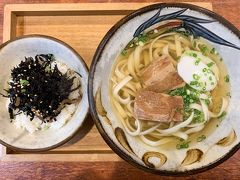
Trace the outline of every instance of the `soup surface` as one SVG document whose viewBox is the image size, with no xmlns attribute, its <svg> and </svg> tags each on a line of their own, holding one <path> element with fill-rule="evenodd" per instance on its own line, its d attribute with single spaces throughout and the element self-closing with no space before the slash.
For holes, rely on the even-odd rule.
<svg viewBox="0 0 240 180">
<path fill-rule="evenodd" d="M 153 147 L 159 147 L 169 149 L 179 149 L 188 148 L 192 144 L 203 141 L 218 127 L 226 114 L 230 97 L 230 80 L 222 59 L 218 52 L 203 38 L 195 38 L 187 33 L 185 30 L 170 30 L 155 28 L 142 34 L 138 37 L 131 40 L 115 61 L 110 78 L 110 83 L 109 91 L 111 104 L 114 111 L 125 130 L 129 135 L 135 138 L 137 142 Z"/>
</svg>

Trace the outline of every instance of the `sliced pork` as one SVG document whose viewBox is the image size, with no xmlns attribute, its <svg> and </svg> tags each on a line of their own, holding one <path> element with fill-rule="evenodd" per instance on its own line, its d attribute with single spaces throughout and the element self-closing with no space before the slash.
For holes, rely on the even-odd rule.
<svg viewBox="0 0 240 180">
<path fill-rule="evenodd" d="M 138 92 L 135 98 L 134 109 L 134 116 L 136 119 L 145 120 L 157 121 L 161 122 L 182 121 L 183 119 L 183 114 L 182 116 L 181 111 L 183 108 L 183 98 L 180 96 L 170 96 L 166 94 L 149 91 L 143 89 Z"/>
<path fill-rule="evenodd" d="M 145 68 L 141 75 L 140 79 L 146 87 L 146 89 L 151 91 L 158 92 L 163 92 L 185 86 L 185 82 L 182 79 L 178 74 L 176 70 L 171 61 L 167 58 L 162 59 L 162 58 L 152 62 L 147 68 Z"/>
</svg>

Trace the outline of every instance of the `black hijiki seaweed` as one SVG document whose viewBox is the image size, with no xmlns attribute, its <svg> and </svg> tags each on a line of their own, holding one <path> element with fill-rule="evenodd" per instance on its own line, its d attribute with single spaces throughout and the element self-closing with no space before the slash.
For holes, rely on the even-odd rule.
<svg viewBox="0 0 240 180">
<path fill-rule="evenodd" d="M 47 122 L 52 121 L 57 119 L 55 118 L 60 112 L 63 107 L 62 102 L 68 99 L 69 94 L 73 91 L 79 89 L 80 85 L 77 88 L 71 89 L 75 76 L 70 78 L 68 77 L 67 73 L 63 74 L 61 73 L 56 64 L 53 68 L 51 64 L 55 57 L 51 54 L 42 54 L 40 55 L 36 55 L 34 59 L 32 57 L 28 57 L 23 61 L 16 67 L 11 70 L 11 79 L 9 83 L 9 89 L 4 91 L 7 91 L 7 96 L 2 94 L 5 98 L 6 97 L 10 98 L 10 102 L 8 108 L 10 119 L 14 119 L 14 110 L 18 110 L 18 114 L 22 112 L 29 116 L 31 121 L 35 116 L 39 117 L 43 122 Z"/>
</svg>

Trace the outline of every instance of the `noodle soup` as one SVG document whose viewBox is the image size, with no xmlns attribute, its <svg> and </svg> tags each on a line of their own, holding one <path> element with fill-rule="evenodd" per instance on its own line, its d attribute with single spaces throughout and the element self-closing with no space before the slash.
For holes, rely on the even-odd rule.
<svg viewBox="0 0 240 180">
<path fill-rule="evenodd" d="M 132 39 L 115 61 L 110 78 L 109 88 L 110 100 L 112 108 L 127 134 L 135 138 L 137 142 L 149 147 L 155 147 L 161 149 L 186 149 L 194 144 L 205 140 L 219 125 L 227 112 L 229 100 L 231 96 L 230 91 L 230 84 L 229 76 L 219 53 L 203 38 L 195 38 L 187 33 L 185 30 L 180 31 L 172 29 L 159 29 L 157 26 L 155 29 L 145 32 L 140 37 Z M 175 104 L 170 102 L 177 102 Z"/>
<path fill-rule="evenodd" d="M 132 13 L 117 23 L 105 36 L 98 47 L 92 62 L 88 87 L 91 113 L 94 119 L 96 126 L 106 142 L 119 156 L 131 164 L 150 172 L 162 175 L 190 174 L 204 171 L 221 163 L 239 149 L 239 120 L 240 76 L 240 61 L 235 60 L 240 57 L 239 36 L 239 31 L 228 25 L 224 25 L 224 21 L 213 16 L 214 13 L 185 4 L 155 4 Z"/>
</svg>

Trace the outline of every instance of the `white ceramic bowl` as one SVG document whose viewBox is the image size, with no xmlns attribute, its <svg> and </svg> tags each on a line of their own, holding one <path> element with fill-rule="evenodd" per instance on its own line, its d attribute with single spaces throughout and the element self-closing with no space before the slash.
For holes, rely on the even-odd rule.
<svg viewBox="0 0 240 180">
<path fill-rule="evenodd" d="M 0 96 L 0 143 L 14 149 L 24 151 L 40 151 L 52 149 L 65 143 L 76 133 L 82 124 L 88 112 L 89 105 L 88 104 L 87 92 L 88 70 L 83 60 L 74 49 L 65 43 L 55 38 L 41 35 L 29 35 L 25 36 L 19 37 L 5 43 L 0 46 L 0 92 L 3 92 L 3 88 L 7 86 L 7 82 L 10 78 L 11 69 L 18 64 L 26 57 L 34 57 L 38 54 L 53 54 L 57 60 L 66 64 L 72 69 L 82 75 L 81 80 L 83 96 L 81 101 L 78 105 L 77 109 L 72 117 L 64 126 L 57 130 L 50 129 L 42 131 L 37 131 L 32 134 L 28 133 L 26 130 L 18 129 L 10 122 L 9 115 L 6 105 L 6 98 Z"/>
<path fill-rule="evenodd" d="M 134 12 L 122 19 L 112 27 L 103 39 L 96 52 L 90 69 L 89 82 L 88 86 L 89 94 L 90 110 L 98 129 L 102 136 L 111 148 L 121 157 L 132 165 L 150 172 L 162 175 L 168 175 L 191 174 L 203 171 L 214 167 L 230 157 L 240 148 L 240 110 L 239 106 L 240 94 L 240 33 L 238 29 L 222 17 L 210 11 L 194 5 L 174 3 L 159 3 L 143 8 Z M 172 19 L 178 19 L 183 21 L 183 26 L 192 32 L 206 38 L 215 47 L 222 57 L 229 73 L 231 85 L 231 97 L 228 114 L 217 129 L 208 136 L 206 140 L 195 144 L 186 149 L 177 150 L 170 150 L 159 147 L 151 147 L 131 136 L 127 133 L 118 119 L 111 106 L 109 95 L 109 81 L 112 67 L 116 59 L 127 44 L 131 40 L 144 30 L 151 27 L 157 22 Z M 193 152 L 198 153 L 197 158 L 191 164 L 186 166 L 182 162 Z M 162 166 L 157 167 L 158 162 L 163 159 L 159 156 L 163 155 L 165 158 Z M 226 144 L 226 138 L 231 139 L 231 143 Z"/>
</svg>

